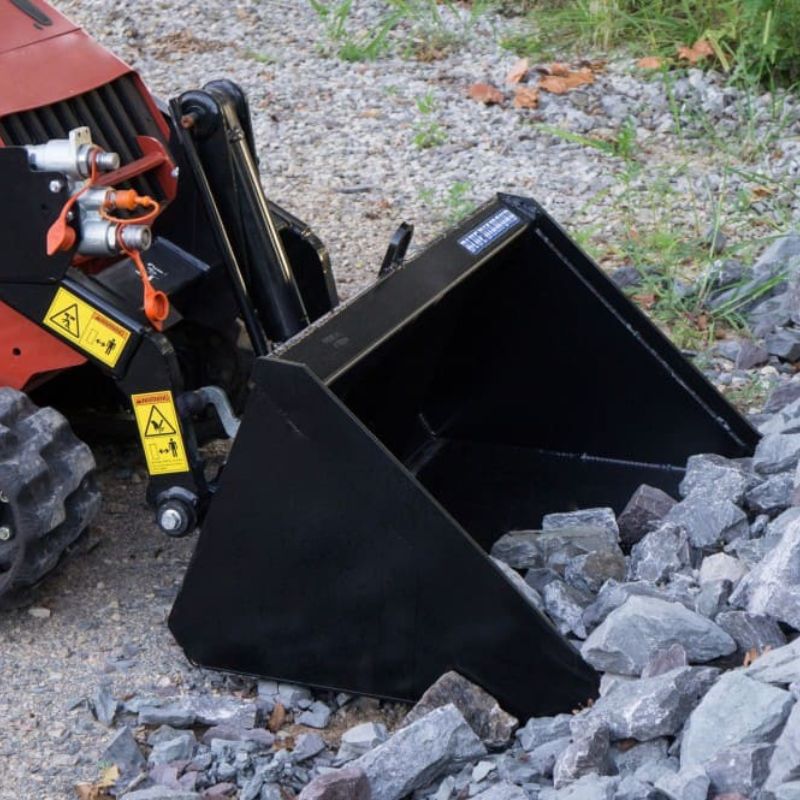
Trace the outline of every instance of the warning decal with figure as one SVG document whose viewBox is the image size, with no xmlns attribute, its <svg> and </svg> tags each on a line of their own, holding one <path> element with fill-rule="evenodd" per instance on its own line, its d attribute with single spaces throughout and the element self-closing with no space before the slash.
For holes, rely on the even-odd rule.
<svg viewBox="0 0 800 800">
<path fill-rule="evenodd" d="M 44 324 L 65 339 L 108 366 L 113 368 L 117 363 L 132 333 L 85 301 L 60 286 L 43 319 Z"/>
<path fill-rule="evenodd" d="M 167 474 L 188 471 L 189 467 L 176 409 L 171 391 L 166 390 L 158 392 L 132 395 L 131 400 L 146 459 L 148 470 L 151 475 Z"/>
</svg>

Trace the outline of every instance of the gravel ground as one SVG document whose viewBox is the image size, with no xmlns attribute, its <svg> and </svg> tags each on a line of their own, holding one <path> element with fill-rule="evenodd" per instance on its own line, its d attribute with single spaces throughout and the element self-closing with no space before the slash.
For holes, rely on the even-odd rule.
<svg viewBox="0 0 800 800">
<path fill-rule="evenodd" d="M 319 21 L 304 2 L 144 2 L 132 8 L 99 0 L 71 0 L 57 5 L 133 65 L 157 94 L 166 97 L 224 75 L 239 81 L 250 95 L 267 189 L 270 196 L 310 223 L 329 247 L 342 294 L 345 298 L 372 280 L 391 232 L 403 218 L 416 224 L 418 244 L 432 239 L 460 209 L 459 184 L 467 202 L 479 202 L 497 191 L 532 194 L 572 230 L 590 229 L 596 240 L 615 240 L 630 202 L 625 161 L 535 127 L 537 119 L 582 134 L 610 135 L 630 112 L 646 162 L 632 183 L 646 187 L 659 171 L 683 165 L 670 179 L 674 193 L 689 192 L 697 202 L 677 205 L 675 224 L 704 228 L 713 214 L 714 200 L 731 164 L 743 164 L 753 173 L 789 179 L 798 172 L 797 108 L 787 103 L 776 117 L 768 115 L 769 98 L 760 99 L 754 120 L 761 137 L 773 137 L 776 145 L 750 156 L 733 149 L 697 146 L 698 119 L 711 120 L 719 132 L 740 129 L 736 141 L 746 139 L 736 94 L 721 88 L 717 78 L 694 73 L 686 79 L 684 105 L 690 106 L 683 138 L 678 137 L 663 84 L 633 75 L 630 60 L 611 65 L 594 86 L 562 98 L 545 98 L 540 113 L 479 104 L 465 96 L 470 83 L 489 79 L 500 85 L 515 58 L 498 46 L 499 28 L 514 22 L 490 18 L 480 22 L 467 43 L 436 63 L 422 63 L 389 56 L 373 63 L 346 63 L 323 54 Z M 65 798 L 77 781 L 95 776 L 98 758 L 111 734 L 79 702 L 106 681 L 115 695 L 174 694 L 185 689 L 242 688 L 234 681 L 189 667 L 164 624 L 194 540 L 168 541 L 154 529 L 143 498 L 143 475 L 135 451 L 103 450 L 98 457 L 106 502 L 87 553 L 65 565 L 41 587 L 34 606 L 0 616 L 0 798 Z M 779 188 L 763 198 L 758 223 L 747 223 L 728 231 L 734 244 L 785 226 L 800 217 L 796 196 Z M 447 136 L 444 145 L 420 149 L 413 144 L 423 116 L 416 101 L 429 93 L 436 105 L 435 120 Z M 367 28 L 377 20 L 382 3 L 361 2 L 353 23 Z M 742 177 L 728 181 L 720 194 L 731 195 L 751 185 Z"/>
</svg>

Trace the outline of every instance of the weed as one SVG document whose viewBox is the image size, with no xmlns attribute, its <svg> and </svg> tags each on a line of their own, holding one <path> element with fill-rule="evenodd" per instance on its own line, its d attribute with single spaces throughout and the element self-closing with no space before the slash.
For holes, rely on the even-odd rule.
<svg viewBox="0 0 800 800">
<path fill-rule="evenodd" d="M 275 63 L 275 59 L 271 56 L 267 54 L 251 50 L 247 50 L 244 54 L 244 57 L 262 64 L 271 64 Z"/>
<path fill-rule="evenodd" d="M 421 116 L 414 124 L 413 144 L 420 149 L 426 149 L 444 144 L 447 140 L 447 133 L 440 123 L 433 117 L 438 107 L 434 94 L 430 91 L 415 98 L 416 107 Z"/>
<path fill-rule="evenodd" d="M 431 187 L 427 187 L 420 190 L 418 194 L 418 197 L 421 203 L 426 206 L 432 206 L 435 202 L 435 192 Z"/>
<path fill-rule="evenodd" d="M 611 138 L 602 138 L 598 136 L 587 136 L 557 127 L 546 125 L 540 125 L 539 129 L 570 142 L 595 149 L 610 155 L 621 158 L 626 161 L 634 161 L 636 153 L 636 125 L 632 119 L 627 119 Z"/>
<path fill-rule="evenodd" d="M 447 211 L 447 219 L 451 224 L 455 224 L 465 217 L 475 209 L 475 204 L 470 198 L 473 188 L 472 183 L 468 181 L 456 181 L 448 188 L 445 200 Z"/>
<path fill-rule="evenodd" d="M 391 14 L 383 20 L 374 31 L 354 34 L 350 31 L 348 25 L 354 0 L 337 0 L 337 2 L 325 2 L 321 0 L 310 0 L 312 8 L 322 22 L 329 44 L 334 48 L 339 58 L 350 62 L 371 61 L 380 57 L 389 47 L 388 37 L 401 18 L 399 14 Z"/>
<path fill-rule="evenodd" d="M 427 187 L 419 191 L 418 196 L 419 201 L 433 211 L 442 215 L 449 224 L 454 225 L 466 217 L 475 209 L 476 205 L 472 199 L 473 185 L 469 180 L 454 181 L 444 192 L 438 192 L 431 187 Z"/>
</svg>

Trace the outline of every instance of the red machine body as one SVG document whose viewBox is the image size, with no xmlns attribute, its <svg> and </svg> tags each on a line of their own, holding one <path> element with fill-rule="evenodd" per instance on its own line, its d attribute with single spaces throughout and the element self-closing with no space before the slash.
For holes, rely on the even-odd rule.
<svg viewBox="0 0 800 800">
<path fill-rule="evenodd" d="M 167 149 L 169 128 L 139 76 L 126 64 L 94 40 L 83 30 L 42 0 L 25 0 L 0 6 L 0 147 L 11 145 L 40 144 L 61 136 L 77 125 L 89 125 L 96 141 L 107 149 L 114 149 L 114 141 L 104 141 L 102 126 L 92 124 L 91 118 L 102 119 L 102 110 L 95 105 L 102 99 L 113 102 L 112 85 L 124 80 L 126 92 L 135 94 L 146 113 L 147 127 L 135 130 L 134 143 L 129 142 L 128 153 L 121 153 L 121 169 L 104 176 L 103 184 L 118 185 L 150 172 L 162 190 L 161 202 L 173 198 L 176 191 L 173 163 Z M 29 389 L 61 371 L 84 363 L 86 359 L 59 339 L 0 302 L 0 386 Z M 74 265 L 94 271 L 103 266 L 75 260 Z M 116 101 L 126 104 L 126 95 L 121 95 Z"/>
</svg>

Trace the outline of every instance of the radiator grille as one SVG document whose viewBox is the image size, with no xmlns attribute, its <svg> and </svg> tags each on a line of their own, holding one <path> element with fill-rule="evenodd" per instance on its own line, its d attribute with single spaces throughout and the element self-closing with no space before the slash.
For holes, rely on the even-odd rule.
<svg viewBox="0 0 800 800">
<path fill-rule="evenodd" d="M 144 135 L 162 139 L 162 134 L 133 77 L 125 75 L 108 84 L 74 98 L 31 110 L 0 118 L 0 139 L 9 146 L 44 143 L 51 139 L 66 138 L 70 129 L 82 126 L 90 127 L 93 141 L 105 150 L 119 153 L 123 165 L 142 157 L 135 136 Z M 163 192 L 155 179 L 145 176 L 139 176 L 130 182 L 130 187 L 159 200 L 163 200 Z"/>
</svg>

